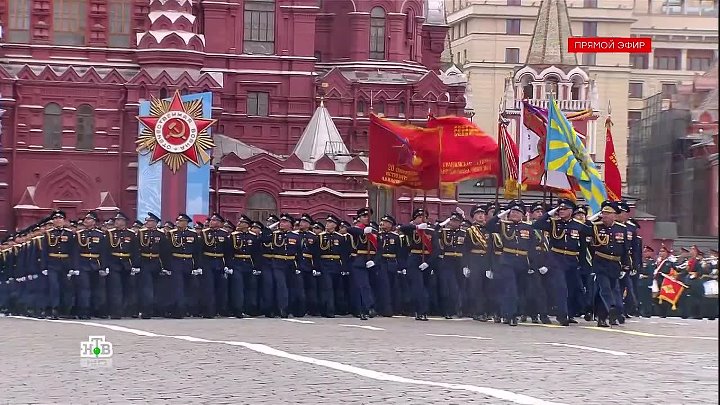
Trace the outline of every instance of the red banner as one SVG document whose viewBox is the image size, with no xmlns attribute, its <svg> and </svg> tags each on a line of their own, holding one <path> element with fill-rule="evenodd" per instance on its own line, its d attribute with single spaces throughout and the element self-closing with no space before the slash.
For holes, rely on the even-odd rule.
<svg viewBox="0 0 720 405">
<path fill-rule="evenodd" d="M 611 201 L 621 201 L 621 191 L 622 183 L 613 141 L 611 131 L 612 122 L 608 116 L 605 124 L 606 128 L 605 162 L 604 178 L 608 197 Z"/>
<path fill-rule="evenodd" d="M 441 182 L 456 183 L 464 180 L 488 177 L 495 177 L 500 171 L 500 166 L 498 150 L 498 145 L 493 138 L 484 132 L 467 118 L 451 116 L 452 117 L 429 117 L 427 127 L 432 128 L 438 128 L 442 129 L 440 154 L 441 168 Z"/>
<path fill-rule="evenodd" d="M 369 180 L 375 184 L 393 187 L 405 187 L 413 189 L 426 190 L 438 189 L 440 181 L 439 174 L 440 169 L 438 152 L 440 145 L 439 130 L 422 128 L 413 126 L 405 126 L 371 115 L 369 134 Z"/>
<path fill-rule="evenodd" d="M 681 296 L 683 291 L 687 286 L 673 278 L 662 273 L 659 273 L 663 278 L 659 291 L 658 299 L 660 304 L 663 300 L 671 304 L 674 311 L 676 309 L 676 305 Z"/>
</svg>

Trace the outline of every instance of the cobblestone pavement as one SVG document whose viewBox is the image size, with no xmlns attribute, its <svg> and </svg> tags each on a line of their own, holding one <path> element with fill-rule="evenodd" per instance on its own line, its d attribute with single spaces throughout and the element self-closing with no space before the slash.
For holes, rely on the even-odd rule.
<svg viewBox="0 0 720 405">
<path fill-rule="evenodd" d="M 467 320 L 436 319 L 423 323 L 407 318 L 376 318 L 364 323 L 354 318 L 284 320 L 278 319 L 217 319 L 90 321 L 43 321 L 10 317 L 0 318 L 0 403 L 115 404 L 139 403 L 286 404 L 502 404 L 510 403 L 619 404 L 716 404 L 718 396 L 718 321 L 666 319 L 632 319 L 628 324 L 610 329 L 599 329 L 585 322 L 567 328 L 522 324 L 516 328 Z M 79 346 L 91 335 L 103 335 L 114 345 L 112 364 L 103 368 L 82 367 Z"/>
</svg>

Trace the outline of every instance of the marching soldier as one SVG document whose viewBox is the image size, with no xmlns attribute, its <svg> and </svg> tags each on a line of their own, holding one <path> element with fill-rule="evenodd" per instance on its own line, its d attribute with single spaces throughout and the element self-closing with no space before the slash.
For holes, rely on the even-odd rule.
<svg viewBox="0 0 720 405">
<path fill-rule="evenodd" d="M 194 287 L 194 281 L 200 267 L 201 261 L 200 254 L 202 249 L 200 244 L 199 235 L 188 226 L 192 219 L 187 215 L 181 212 L 176 219 L 176 226 L 168 231 L 170 265 L 169 269 L 172 287 L 172 309 L 171 316 L 177 319 L 181 319 L 186 315 L 188 298 L 193 299 L 195 291 L 187 291 Z M 193 295 L 189 297 L 186 296 L 186 292 L 191 292 Z M 187 283 L 190 288 L 186 288 Z M 190 305 L 194 305 L 191 300 Z"/>
<path fill-rule="evenodd" d="M 418 208 L 413 211 L 411 223 L 401 227 L 401 232 L 407 236 L 409 240 L 409 253 L 407 263 L 407 275 L 410 286 L 415 314 L 415 319 L 419 321 L 427 321 L 429 302 L 428 292 L 425 285 L 424 272 L 429 270 L 433 246 L 434 230 L 429 228 L 427 221 L 427 212 L 422 208 Z"/>
<path fill-rule="evenodd" d="M 61 294 L 61 287 L 64 280 L 72 270 L 74 274 L 72 259 L 76 246 L 75 235 L 71 229 L 65 227 L 66 214 L 62 211 L 54 211 L 50 217 L 52 221 L 53 227 L 47 231 L 42 251 L 42 258 L 41 262 L 42 274 L 47 277 L 48 295 L 48 307 L 52 319 L 58 319 L 58 307 L 60 306 Z"/>
<path fill-rule="evenodd" d="M 616 217 L 621 211 L 616 203 L 609 201 L 604 201 L 601 207 L 601 220 L 592 222 L 592 233 L 593 239 L 591 243 L 593 268 L 596 274 L 597 296 L 596 305 L 597 327 L 608 327 L 608 318 L 611 325 L 616 325 L 619 313 L 619 279 L 625 276 L 630 269 L 630 250 L 626 227 L 615 221 Z"/>
<path fill-rule="evenodd" d="M 396 220 L 391 216 L 387 214 L 381 218 L 379 226 L 380 230 L 378 237 L 378 249 L 375 261 L 376 265 L 372 270 L 371 274 L 375 282 L 373 291 L 375 295 L 377 309 L 382 316 L 389 317 L 393 316 L 393 305 L 390 280 L 396 278 L 398 270 L 398 261 L 403 255 L 403 250 L 402 241 L 400 235 L 394 231 L 396 224 Z"/>
<path fill-rule="evenodd" d="M 247 287 L 248 301 L 257 304 L 257 280 L 254 279 L 253 272 L 256 272 L 255 263 L 260 263 L 260 245 L 258 235 L 250 231 L 251 219 L 243 214 L 238 221 L 237 226 L 237 230 L 230 234 L 230 241 L 232 252 L 232 258 L 229 273 L 230 295 L 230 308 L 231 312 L 236 318 L 241 319 L 245 317 L 245 292 Z"/>
<path fill-rule="evenodd" d="M 466 248 L 466 231 L 460 228 L 464 214 L 458 207 L 458 211 L 454 212 L 436 228 L 433 251 L 437 259 L 437 267 L 441 301 L 443 305 L 442 312 L 447 320 L 459 313 L 462 306 L 463 298 L 462 288 L 465 278 L 469 277 L 471 271 L 465 265 L 464 256 Z"/>
<path fill-rule="evenodd" d="M 536 323 L 551 324 L 548 314 L 548 303 L 545 284 L 547 271 L 547 265 L 549 261 L 549 242 L 545 232 L 535 229 L 535 244 L 533 253 L 529 255 L 529 259 L 530 267 L 527 274 L 520 274 L 522 290 L 525 298 L 521 301 L 525 304 L 523 315 L 520 320 L 524 323 L 526 315 L 530 315 L 532 323 Z M 536 221 L 540 219 L 545 215 L 546 209 L 545 205 L 541 202 L 536 202 L 531 209 L 531 220 Z"/>
<path fill-rule="evenodd" d="M 350 271 L 352 266 L 352 244 L 351 235 L 347 232 L 352 226 L 348 221 L 341 221 L 337 232 L 346 239 L 347 247 L 342 258 L 341 282 L 335 289 L 336 305 L 339 314 L 344 315 L 351 313 L 359 316 L 360 309 L 358 294 L 354 289 Z"/>
<path fill-rule="evenodd" d="M 467 246 L 465 258 L 465 267 L 469 268 L 470 291 L 470 295 L 473 299 L 471 312 L 474 320 L 486 322 L 489 310 L 488 303 L 489 298 L 485 272 L 490 270 L 490 262 L 488 254 L 488 241 L 489 235 L 485 227 L 485 217 L 487 209 L 487 205 L 476 205 L 471 209 L 470 213 L 473 223 L 466 229 L 467 236 L 465 242 Z"/>
<path fill-rule="evenodd" d="M 530 251 L 534 249 L 534 234 L 531 225 L 522 221 L 527 211 L 523 202 L 513 200 L 508 205 L 505 210 L 489 220 L 486 226 L 499 240 L 502 252 L 500 256 L 499 265 L 493 268 L 491 276 L 497 281 L 500 288 L 500 311 L 505 323 L 511 326 L 517 326 L 518 301 L 517 282 L 518 274 L 527 272 L 529 267 L 528 255 Z"/>
<path fill-rule="evenodd" d="M 579 262 L 579 269 L 582 285 L 582 311 L 584 315 L 584 319 L 589 322 L 593 317 L 593 312 L 594 290 L 595 286 L 594 281 L 594 274 L 592 271 L 592 259 L 590 251 L 590 245 L 593 237 L 589 234 L 580 241 Z M 573 219 L 590 226 L 592 225 L 586 220 L 588 209 L 584 206 L 577 205 L 573 213 Z"/>
<path fill-rule="evenodd" d="M 618 317 L 618 322 L 622 324 L 629 315 L 637 312 L 637 298 L 635 295 L 636 288 L 634 283 L 642 258 L 642 247 L 639 245 L 640 241 L 637 234 L 638 228 L 634 222 L 630 221 L 629 215 L 630 207 L 625 201 L 619 201 L 617 204 L 621 212 L 618 216 L 618 222 L 626 226 L 629 248 L 630 270 L 624 277 L 619 280 L 621 305 Z"/>
<path fill-rule="evenodd" d="M 653 298 L 655 298 L 664 279 L 663 275 L 670 277 L 676 277 L 678 273 L 676 269 L 677 260 L 674 256 L 670 256 L 670 251 L 663 245 L 659 249 L 653 272 L 653 279 L 651 287 L 653 291 Z M 659 300 L 658 305 L 658 313 L 661 318 L 665 318 L 671 310 L 671 304 L 665 301 Z"/>
<path fill-rule="evenodd" d="M 539 272 L 545 275 L 549 298 L 554 305 L 558 322 L 563 326 L 568 326 L 571 322 L 576 323 L 572 317 L 577 314 L 568 312 L 568 297 L 571 297 L 573 304 L 573 310 L 579 310 L 583 292 L 579 272 L 579 259 L 581 251 L 581 243 L 590 233 L 590 229 L 586 224 L 574 219 L 573 214 L 576 207 L 570 199 L 559 199 L 557 207 L 544 215 L 533 223 L 533 227 L 547 234 L 550 250 L 548 261 L 545 271 L 541 268 Z M 573 282 L 568 286 L 568 278 Z M 553 217 L 555 213 L 559 214 L 557 218 Z"/>
<path fill-rule="evenodd" d="M 301 241 L 301 250 L 302 254 L 297 265 L 300 274 L 291 277 L 291 290 L 296 292 L 293 302 L 293 312 L 295 316 L 303 317 L 308 312 L 312 315 L 316 315 L 318 306 L 317 299 L 317 273 L 320 263 L 320 253 L 317 235 L 311 231 L 311 227 L 314 222 L 313 218 L 309 214 L 303 213 L 298 221 L 298 230 L 294 231 L 300 235 Z"/>
<path fill-rule="evenodd" d="M 221 316 L 227 316 L 228 294 L 228 277 L 231 272 L 228 266 L 232 266 L 233 253 L 230 235 L 221 227 L 225 220 L 219 213 L 214 213 L 209 218 L 209 224 L 200 231 L 200 243 L 202 251 L 200 266 L 198 266 L 200 281 L 200 294 L 199 301 L 202 308 L 201 312 L 204 318 L 214 318 L 219 312 Z"/>
<path fill-rule="evenodd" d="M 320 252 L 320 307 L 320 311 L 322 315 L 330 318 L 334 318 L 336 314 L 336 297 L 339 302 L 344 302 L 346 297 L 344 293 L 343 278 L 343 260 L 347 260 L 349 256 L 349 243 L 347 238 L 336 231 L 341 222 L 336 216 L 330 215 L 326 220 L 325 227 L 325 231 L 318 235 L 318 245 Z"/>
<path fill-rule="evenodd" d="M 139 271 L 140 262 L 137 236 L 127 226 L 128 217 L 120 211 L 114 218 L 114 227 L 107 230 L 108 258 L 106 265 L 109 308 L 111 319 L 119 319 L 125 314 L 130 313 L 133 317 L 137 317 L 137 280 L 135 276 Z"/>
<path fill-rule="evenodd" d="M 650 318 L 653 314 L 652 289 L 652 283 L 655 267 L 654 249 L 650 246 L 644 246 L 643 251 L 643 259 L 642 268 L 639 275 L 638 295 L 638 299 L 640 315 L 646 318 Z"/>
<path fill-rule="evenodd" d="M 74 267 L 78 273 L 73 277 L 76 297 L 77 315 L 82 319 L 90 319 L 91 313 L 97 316 L 104 315 L 105 297 L 105 283 L 107 255 L 107 243 L 105 234 L 95 227 L 98 218 L 96 212 L 90 212 L 85 216 L 82 229 L 77 231 L 76 238 L 78 246 L 74 251 Z"/>
<path fill-rule="evenodd" d="M 244 280 L 248 286 L 246 290 L 250 295 L 252 291 L 256 291 L 256 299 L 253 300 L 249 295 L 246 299 L 249 313 L 264 313 L 266 317 L 273 317 L 272 310 L 274 299 L 271 267 L 272 263 L 272 253 L 271 242 L 263 242 L 263 236 L 269 232 L 264 224 L 258 221 L 252 221 L 250 229 L 257 237 L 256 242 L 258 245 L 257 260 L 251 273 L 251 277 Z M 269 277 L 269 290 L 265 288 L 265 278 Z"/>
<path fill-rule="evenodd" d="M 369 279 L 369 272 L 376 265 L 374 259 L 377 252 L 378 244 L 377 234 L 370 224 L 370 216 L 374 212 L 368 207 L 357 210 L 357 217 L 358 221 L 357 225 L 347 229 L 350 235 L 352 248 L 351 259 L 352 263 L 350 272 L 355 292 L 358 294 L 361 320 L 367 320 L 370 310 L 374 305 Z"/>
<path fill-rule="evenodd" d="M 164 232 L 160 231 L 157 227 L 160 222 L 160 218 L 148 211 L 144 226 L 139 229 L 137 234 L 138 236 L 140 255 L 140 271 L 139 276 L 140 298 L 140 307 L 142 319 L 150 319 L 154 314 L 155 308 L 164 310 L 158 312 L 165 313 L 167 291 L 159 290 L 160 294 L 155 295 L 155 286 L 163 284 L 169 274 L 169 270 L 165 268 L 164 264 L 170 262 L 167 256 L 168 245 L 167 244 L 167 237 Z M 157 299 L 157 305 L 153 305 Z"/>
<path fill-rule="evenodd" d="M 288 280 L 293 278 L 300 274 L 297 265 L 302 255 L 302 246 L 300 234 L 293 232 L 293 225 L 296 221 L 290 214 L 282 214 L 277 224 L 278 229 L 269 234 L 264 237 L 264 242 L 269 241 L 271 245 L 272 261 L 270 269 L 271 276 L 263 279 L 263 289 L 272 291 L 274 285 L 275 297 L 275 307 L 281 318 L 288 318 L 289 297 Z"/>
</svg>

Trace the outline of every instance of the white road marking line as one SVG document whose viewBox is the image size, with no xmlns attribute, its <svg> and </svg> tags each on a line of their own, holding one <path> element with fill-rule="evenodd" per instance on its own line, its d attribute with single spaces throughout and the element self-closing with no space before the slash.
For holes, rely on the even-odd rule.
<svg viewBox="0 0 720 405">
<path fill-rule="evenodd" d="M 346 327 L 359 328 L 364 329 L 377 331 L 381 331 L 385 330 L 385 329 L 372 326 L 362 325 L 343 324 L 339 324 L 339 326 Z"/>
<path fill-rule="evenodd" d="M 718 366 L 704 366 L 703 369 L 714 370 L 718 370 Z"/>
<path fill-rule="evenodd" d="M 293 354 L 264 345 L 237 341 L 220 341 L 184 336 L 173 336 L 158 334 L 146 331 L 118 326 L 110 324 L 102 324 L 91 322 L 67 320 L 55 320 L 41 319 L 13 316 L 13 318 L 43 322 L 51 322 L 75 324 L 98 327 L 142 336 L 155 337 L 160 337 L 206 343 L 216 343 L 242 347 L 260 353 L 324 367 L 380 381 L 387 381 L 412 385 L 431 386 L 455 390 L 469 391 L 523 405 L 564 405 L 562 404 L 504 390 L 467 384 L 455 384 L 413 379 L 362 368 L 342 363 Z"/>
<path fill-rule="evenodd" d="M 533 326 L 551 328 L 565 328 L 567 327 L 559 325 L 553 324 L 544 324 L 526 323 L 518 323 L 518 325 L 527 326 Z"/>
<path fill-rule="evenodd" d="M 473 336 L 458 335 L 452 334 L 426 334 L 426 336 L 441 337 L 447 337 L 464 338 L 468 339 L 485 340 L 492 340 L 492 338 Z"/>
<path fill-rule="evenodd" d="M 630 330 L 626 330 L 615 328 L 606 328 L 587 326 L 581 326 L 580 328 L 603 331 L 607 332 L 620 333 L 638 336 L 649 337 L 667 338 L 678 339 L 690 339 L 707 340 L 711 340 L 718 341 L 718 337 L 694 336 L 686 336 L 666 335 L 635 331 Z"/>
<path fill-rule="evenodd" d="M 313 324 L 315 323 L 314 321 L 295 319 L 282 319 L 283 321 L 296 323 L 305 324 Z"/>
<path fill-rule="evenodd" d="M 628 353 L 617 351 L 592 347 L 577 345 L 558 343 L 548 342 L 550 343 L 537 343 L 542 344 L 555 346 L 573 348 L 591 351 L 601 353 L 609 354 L 617 356 L 625 356 L 629 355 Z"/>
</svg>

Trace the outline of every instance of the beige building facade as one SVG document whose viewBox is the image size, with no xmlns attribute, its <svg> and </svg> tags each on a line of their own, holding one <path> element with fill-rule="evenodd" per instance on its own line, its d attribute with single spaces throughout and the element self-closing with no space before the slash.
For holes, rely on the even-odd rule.
<svg viewBox="0 0 720 405">
<path fill-rule="evenodd" d="M 569 16 L 572 37 L 652 37 L 652 50 L 650 54 L 609 53 L 577 54 L 577 64 L 589 77 L 594 94 L 585 98 L 599 115 L 598 123 L 603 122 L 611 106 L 615 147 L 624 181 L 627 161 L 627 142 L 629 122 L 640 118 L 644 98 L 663 91 L 669 98 L 679 83 L 690 81 L 696 75 L 706 71 L 716 62 L 718 53 L 717 0 L 562 0 L 550 2 Z M 508 93 L 507 82 L 526 64 L 542 0 L 445 0 L 446 21 L 450 27 L 447 59 L 461 67 L 469 79 L 471 98 L 469 104 L 475 122 L 488 132 L 496 132 L 498 114 Z M 591 127 L 594 132 L 587 139 L 594 144 L 588 145 L 598 162 L 604 161 L 604 126 L 599 124 Z"/>
</svg>

